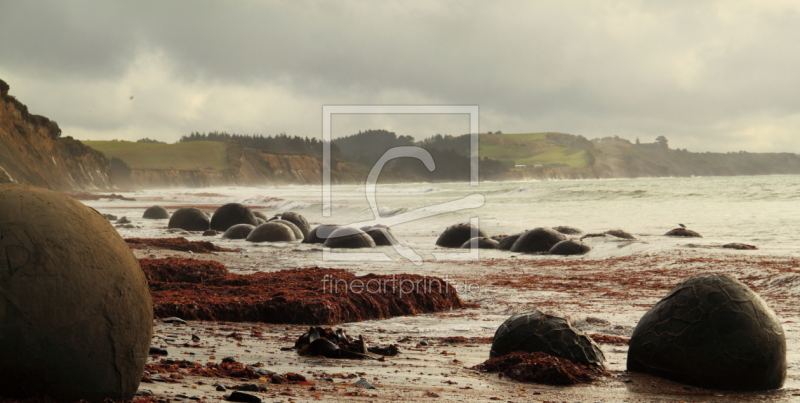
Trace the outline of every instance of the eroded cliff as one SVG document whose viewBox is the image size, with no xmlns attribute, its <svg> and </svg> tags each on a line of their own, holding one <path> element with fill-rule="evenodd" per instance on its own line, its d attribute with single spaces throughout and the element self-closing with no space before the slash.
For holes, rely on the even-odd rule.
<svg viewBox="0 0 800 403">
<path fill-rule="evenodd" d="M 86 146 L 70 137 L 61 138 L 61 131 L 57 123 L 42 116 L 30 114 L 26 106 L 9 93 L 9 85 L 0 79 L 0 183 L 12 182 L 29 184 L 55 190 L 106 189 L 113 187 L 109 166 L 103 154 Z"/>
</svg>

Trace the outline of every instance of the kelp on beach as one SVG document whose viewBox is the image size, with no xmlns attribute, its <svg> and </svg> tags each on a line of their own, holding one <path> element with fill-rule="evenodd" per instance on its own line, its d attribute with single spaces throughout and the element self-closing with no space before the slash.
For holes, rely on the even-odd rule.
<svg viewBox="0 0 800 403">
<path fill-rule="evenodd" d="M 357 276 L 345 270 L 322 268 L 287 269 L 275 272 L 242 275 L 229 273 L 219 262 L 190 259 L 167 258 L 163 259 L 140 259 L 151 289 L 155 317 L 178 317 L 189 320 L 199 320 L 301 324 L 333 324 L 449 310 L 465 307 L 459 297 L 455 288 L 440 278 L 409 274 L 397 275 L 374 275 Z"/>
</svg>

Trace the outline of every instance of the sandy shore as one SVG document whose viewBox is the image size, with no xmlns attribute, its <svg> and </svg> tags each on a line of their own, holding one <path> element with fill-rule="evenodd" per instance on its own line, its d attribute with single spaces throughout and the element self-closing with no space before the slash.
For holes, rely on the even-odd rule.
<svg viewBox="0 0 800 403">
<path fill-rule="evenodd" d="M 252 392 L 266 401 L 408 401 L 421 399 L 435 401 L 556 401 L 560 402 L 745 401 L 759 400 L 785 402 L 800 400 L 800 312 L 795 301 L 800 293 L 800 271 L 794 259 L 756 255 L 751 252 L 710 253 L 688 248 L 671 252 L 598 259 L 487 253 L 477 262 L 426 261 L 421 267 L 400 259 L 393 262 L 325 262 L 320 247 L 296 244 L 253 246 L 241 251 L 200 254 L 151 249 L 135 249 L 137 257 L 189 257 L 219 261 L 236 273 L 316 266 L 347 268 L 358 274 L 414 273 L 445 277 L 459 289 L 463 301 L 478 304 L 480 308 L 339 325 L 351 336 L 362 334 L 370 345 L 399 344 L 402 353 L 385 361 L 342 360 L 300 357 L 293 351 L 281 351 L 306 330 L 305 326 L 250 323 L 189 322 L 186 326 L 156 322 L 153 345 L 168 349 L 170 360 L 189 360 L 203 364 L 231 356 L 246 364 L 262 363 L 266 369 L 282 374 L 292 372 L 304 375 L 313 385 L 270 384 L 265 380 L 246 381 L 181 375 L 176 383 L 143 383 L 140 389 L 151 389 L 157 397 L 174 401 L 179 393 L 211 400 L 222 399 L 223 392 L 216 391 L 214 384 L 233 386 L 248 383 L 264 384 L 268 392 Z M 757 393 L 735 393 L 702 389 L 625 371 L 627 346 L 602 344 L 610 376 L 590 384 L 560 387 L 510 381 L 469 369 L 487 359 L 490 345 L 478 342 L 446 343 L 444 337 L 491 337 L 499 324 L 512 314 L 537 310 L 568 316 L 575 326 L 589 333 L 629 337 L 639 318 L 674 286 L 688 277 L 707 272 L 733 274 L 759 293 L 781 318 L 787 337 L 789 370 L 786 385 L 782 390 Z M 377 389 L 364 389 L 353 384 L 363 377 Z M 235 332 L 239 338 L 226 337 Z"/>
</svg>

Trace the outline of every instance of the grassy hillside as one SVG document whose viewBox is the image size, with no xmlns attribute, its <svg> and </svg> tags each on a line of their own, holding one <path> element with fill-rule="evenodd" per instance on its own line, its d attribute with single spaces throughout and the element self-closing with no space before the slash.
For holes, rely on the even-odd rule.
<svg viewBox="0 0 800 403">
<path fill-rule="evenodd" d="M 580 168 L 589 165 L 590 158 L 587 154 L 586 150 L 573 148 L 554 140 L 546 133 L 525 133 L 521 134 L 480 134 L 480 156 L 503 161 L 512 161 L 516 164 L 526 165 L 530 167 L 537 165 L 554 165 Z"/>
<path fill-rule="evenodd" d="M 182 170 L 209 169 L 221 170 L 227 168 L 225 143 L 210 141 L 196 141 L 172 144 L 156 143 L 141 143 L 125 141 L 81 141 L 85 145 L 102 152 L 109 158 L 116 157 L 122 160 L 132 169 L 177 169 Z"/>
</svg>

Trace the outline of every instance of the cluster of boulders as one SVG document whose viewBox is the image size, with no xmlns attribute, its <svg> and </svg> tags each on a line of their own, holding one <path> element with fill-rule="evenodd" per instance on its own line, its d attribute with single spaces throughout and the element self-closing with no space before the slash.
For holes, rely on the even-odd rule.
<svg viewBox="0 0 800 403">
<path fill-rule="evenodd" d="M 719 274 L 703 274 L 686 280 L 672 290 L 640 319 L 629 342 L 627 365 L 628 371 L 645 373 L 687 384 L 712 389 L 755 391 L 781 388 L 787 376 L 786 340 L 782 326 L 775 314 L 757 294 L 744 284 L 730 276 Z M 590 338 L 570 325 L 567 319 L 542 313 L 537 311 L 509 317 L 496 331 L 489 357 L 496 357 L 516 352 L 541 352 L 589 366 L 602 366 L 605 359 L 602 352 Z"/>
<path fill-rule="evenodd" d="M 570 227 L 558 227 L 552 228 L 540 227 L 517 234 L 512 235 L 491 237 L 478 227 L 468 223 L 461 223 L 446 228 L 436 241 L 437 246 L 452 248 L 478 248 L 508 250 L 521 253 L 547 253 L 561 255 L 573 255 L 584 254 L 590 250 L 590 246 L 584 243 L 579 239 L 568 239 L 565 234 L 574 235 L 583 234 L 580 230 Z"/>
<path fill-rule="evenodd" d="M 303 243 L 318 244 L 331 248 L 369 248 L 377 246 L 382 246 L 391 245 L 397 242 L 389 227 L 384 225 L 367 226 L 359 228 L 344 226 L 323 224 L 312 230 L 308 237 L 303 240 Z"/>
</svg>

